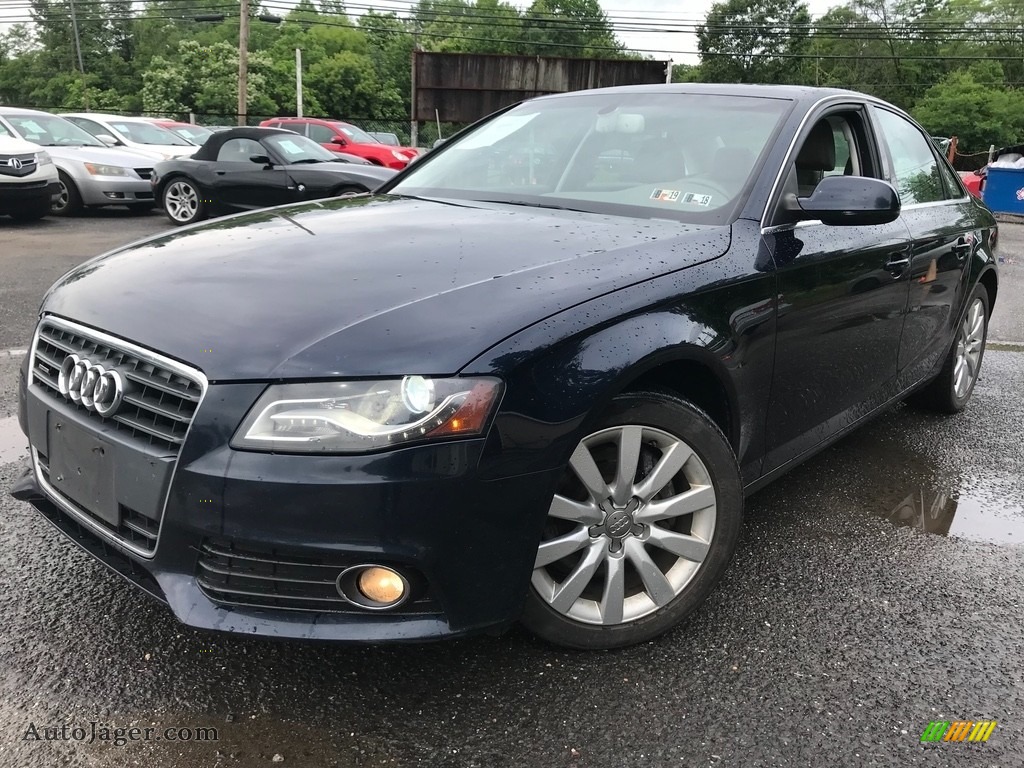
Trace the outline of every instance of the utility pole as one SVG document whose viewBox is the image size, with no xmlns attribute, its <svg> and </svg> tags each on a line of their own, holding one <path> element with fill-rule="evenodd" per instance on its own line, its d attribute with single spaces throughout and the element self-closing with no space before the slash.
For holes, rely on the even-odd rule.
<svg viewBox="0 0 1024 768">
<path fill-rule="evenodd" d="M 70 11 L 70 15 L 72 23 L 78 62 L 80 71 L 83 76 L 83 93 L 85 101 L 85 109 L 89 112 L 88 86 L 84 83 L 84 77 L 85 73 L 81 49 L 80 37 L 74 3 L 74 0 L 69 0 Z"/>
<path fill-rule="evenodd" d="M 302 78 L 302 53 L 300 48 L 295 48 L 296 66 L 296 106 L 297 108 L 296 117 L 303 117 L 303 101 Z"/>
<path fill-rule="evenodd" d="M 238 95 L 238 125 L 244 127 L 247 123 L 247 85 L 248 63 L 249 13 L 249 0 L 241 0 L 240 15 L 239 48 Z"/>
</svg>

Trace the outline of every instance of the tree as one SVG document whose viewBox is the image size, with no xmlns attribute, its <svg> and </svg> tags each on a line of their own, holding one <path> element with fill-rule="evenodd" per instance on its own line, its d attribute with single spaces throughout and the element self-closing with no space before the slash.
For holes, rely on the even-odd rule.
<svg viewBox="0 0 1024 768">
<path fill-rule="evenodd" d="M 805 64 L 800 55 L 807 52 L 811 18 L 806 4 L 797 0 L 727 0 L 713 5 L 697 33 L 703 79 L 714 82 L 768 83 L 799 83 L 805 81 L 804 70 Z"/>
<path fill-rule="evenodd" d="M 913 110 L 914 117 L 934 135 L 957 136 L 963 152 L 982 151 L 992 144 L 999 146 L 1020 142 L 1024 137 L 1024 93 L 993 84 L 1005 80 L 1000 63 L 982 60 L 972 64 L 969 68 L 952 72 L 925 93 Z"/>
<path fill-rule="evenodd" d="M 597 0 L 535 0 L 523 16 L 526 27 L 525 40 L 533 44 L 524 52 L 537 55 L 562 56 L 577 58 L 616 58 L 623 50 L 623 46 L 615 36 L 613 27 Z"/>
</svg>

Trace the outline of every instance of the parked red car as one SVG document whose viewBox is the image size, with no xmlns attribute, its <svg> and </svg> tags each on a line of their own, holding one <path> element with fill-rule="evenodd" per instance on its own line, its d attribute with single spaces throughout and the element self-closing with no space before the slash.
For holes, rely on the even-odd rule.
<svg viewBox="0 0 1024 768">
<path fill-rule="evenodd" d="M 961 179 L 970 193 L 978 199 L 982 199 L 982 190 L 985 178 L 985 168 L 974 171 L 962 171 L 958 172 Z"/>
<path fill-rule="evenodd" d="M 360 128 L 344 121 L 313 118 L 281 117 L 261 121 L 260 126 L 291 130 L 306 136 L 319 143 L 325 148 L 332 151 L 349 153 L 363 158 L 377 165 L 398 170 L 403 168 L 420 153 L 416 148 L 396 147 L 381 143 Z"/>
<path fill-rule="evenodd" d="M 214 133 L 204 126 L 168 119 L 153 118 L 153 122 L 169 130 L 191 142 L 198 145 L 202 145 Z"/>
</svg>

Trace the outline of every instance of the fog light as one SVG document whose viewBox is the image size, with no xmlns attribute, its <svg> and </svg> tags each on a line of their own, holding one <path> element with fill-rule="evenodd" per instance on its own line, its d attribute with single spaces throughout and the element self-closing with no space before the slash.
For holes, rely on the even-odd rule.
<svg viewBox="0 0 1024 768">
<path fill-rule="evenodd" d="M 396 572 L 387 568 L 374 566 L 363 570 L 358 577 L 357 584 L 360 593 L 369 600 L 382 605 L 386 605 L 398 602 L 404 597 L 406 590 L 405 580 Z"/>
</svg>

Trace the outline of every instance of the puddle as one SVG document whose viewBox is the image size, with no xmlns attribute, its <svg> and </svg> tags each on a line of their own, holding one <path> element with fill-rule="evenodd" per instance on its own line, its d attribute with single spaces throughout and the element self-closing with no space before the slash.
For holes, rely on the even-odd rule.
<svg viewBox="0 0 1024 768">
<path fill-rule="evenodd" d="M 28 458 L 28 438 L 22 433 L 17 416 L 5 418 L 0 418 L 0 464 L 12 463 Z"/>
<path fill-rule="evenodd" d="M 1024 506 L 998 497 L 981 498 L 962 491 L 956 499 L 948 494 L 922 488 L 912 491 L 890 511 L 881 515 L 894 524 L 911 527 L 933 534 L 957 537 L 977 541 L 1005 544 L 1024 544 Z"/>
</svg>

